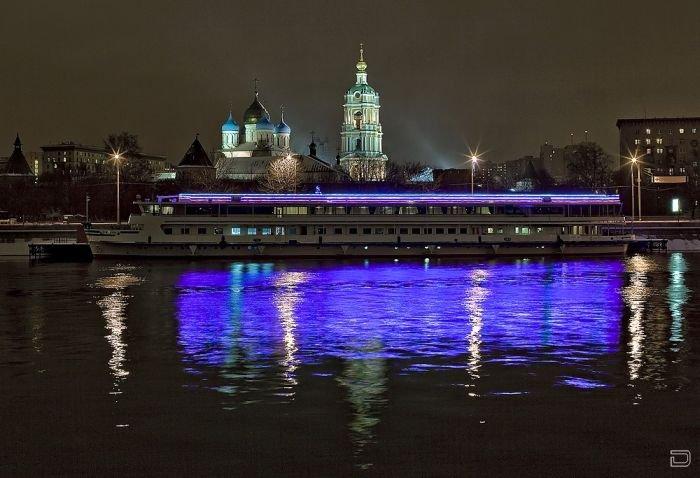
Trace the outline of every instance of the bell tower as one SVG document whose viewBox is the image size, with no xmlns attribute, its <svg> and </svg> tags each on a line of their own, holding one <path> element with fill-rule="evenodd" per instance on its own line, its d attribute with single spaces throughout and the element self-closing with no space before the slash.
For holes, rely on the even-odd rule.
<svg viewBox="0 0 700 478">
<path fill-rule="evenodd" d="M 359 59 L 356 65 L 356 83 L 348 89 L 345 95 L 343 107 L 344 115 L 343 123 L 341 127 L 341 141 L 340 164 L 354 180 L 363 181 L 376 181 L 385 179 L 387 157 L 382 150 L 382 138 L 383 134 L 379 116 L 380 102 L 378 93 L 367 82 L 367 64 L 364 59 L 364 49 L 361 43 Z"/>
</svg>

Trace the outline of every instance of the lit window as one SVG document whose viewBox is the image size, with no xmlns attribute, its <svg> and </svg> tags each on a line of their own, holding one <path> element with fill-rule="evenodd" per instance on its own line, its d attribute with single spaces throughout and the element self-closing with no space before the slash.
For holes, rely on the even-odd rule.
<svg viewBox="0 0 700 478">
<path fill-rule="evenodd" d="M 241 227 L 239 226 L 233 226 L 231 229 L 231 235 L 232 235 L 236 236 L 241 235 Z"/>
<path fill-rule="evenodd" d="M 275 235 L 285 235 L 285 227 L 283 226 L 276 226 L 275 229 Z"/>
<path fill-rule="evenodd" d="M 680 128 L 679 131 L 680 134 L 684 134 L 684 129 L 682 128 Z"/>
<path fill-rule="evenodd" d="M 657 148 L 656 152 L 658 153 L 656 154 L 663 154 L 664 150 L 663 148 Z"/>
<path fill-rule="evenodd" d="M 653 151 L 649 148 L 647 148 L 646 152 L 647 154 L 651 154 L 652 152 Z"/>
<path fill-rule="evenodd" d="M 651 144 L 651 140 L 650 138 L 646 138 L 645 142 L 646 142 L 647 145 Z"/>
<path fill-rule="evenodd" d="M 257 228 L 255 227 L 248 227 L 247 230 L 247 235 L 256 235 L 257 233 Z"/>
<path fill-rule="evenodd" d="M 651 131 L 648 127 L 646 130 L 646 134 L 648 135 L 651 134 Z"/>
<path fill-rule="evenodd" d="M 641 143 L 640 139 L 635 139 L 634 142 L 635 145 L 639 145 Z"/>
<path fill-rule="evenodd" d="M 266 227 L 262 227 L 262 235 L 271 235 L 272 233 L 272 228 L 268 226 L 264 226 Z"/>
<path fill-rule="evenodd" d="M 661 144 L 663 143 L 663 139 L 661 138 L 657 138 L 656 141 L 657 144 Z"/>
<path fill-rule="evenodd" d="M 696 128 L 692 128 L 692 133 L 695 134 L 697 133 L 697 129 Z"/>
</svg>

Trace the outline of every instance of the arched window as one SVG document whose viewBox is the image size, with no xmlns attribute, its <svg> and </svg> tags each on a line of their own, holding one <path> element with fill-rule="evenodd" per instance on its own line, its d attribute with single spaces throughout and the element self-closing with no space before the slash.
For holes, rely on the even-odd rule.
<svg viewBox="0 0 700 478">
<path fill-rule="evenodd" d="M 363 118 L 363 115 L 361 111 L 356 111 L 354 114 L 354 119 L 355 129 L 361 129 L 362 122 Z"/>
</svg>

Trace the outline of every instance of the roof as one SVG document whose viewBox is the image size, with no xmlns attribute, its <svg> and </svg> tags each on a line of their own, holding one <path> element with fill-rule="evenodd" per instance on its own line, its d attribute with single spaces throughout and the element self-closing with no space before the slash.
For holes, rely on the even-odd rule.
<svg viewBox="0 0 700 478">
<path fill-rule="evenodd" d="M 203 147 L 197 137 L 195 139 L 183 157 L 178 166 L 179 167 L 214 167 Z"/>
<path fill-rule="evenodd" d="M 5 166 L 4 174 L 13 175 L 34 175 L 21 149 L 21 142 L 18 134 L 14 143 L 14 151 L 8 159 Z"/>
<path fill-rule="evenodd" d="M 244 113 L 244 118 L 243 120 L 245 124 L 256 124 L 263 116 L 267 114 L 267 110 L 260 102 L 258 98 L 258 93 L 256 92 L 254 100 Z"/>
<path fill-rule="evenodd" d="M 617 120 L 616 125 L 619 128 L 621 124 L 630 123 L 655 123 L 688 122 L 700 122 L 700 117 L 654 117 L 652 118 L 622 118 Z"/>
<path fill-rule="evenodd" d="M 364 194 L 358 193 L 336 194 L 228 194 L 186 193 L 175 196 L 158 196 L 158 202 L 201 203 L 265 205 L 321 205 L 358 206 L 396 206 L 407 205 L 412 206 L 425 205 L 458 206 L 481 205 L 549 206 L 586 205 L 621 205 L 619 195 L 589 194 L 441 194 L 434 193 L 418 194 Z"/>
<path fill-rule="evenodd" d="M 235 132 L 239 131 L 239 127 L 238 125 L 233 118 L 232 113 L 233 112 L 229 112 L 229 115 L 227 120 L 222 124 L 221 129 L 222 132 Z"/>
</svg>

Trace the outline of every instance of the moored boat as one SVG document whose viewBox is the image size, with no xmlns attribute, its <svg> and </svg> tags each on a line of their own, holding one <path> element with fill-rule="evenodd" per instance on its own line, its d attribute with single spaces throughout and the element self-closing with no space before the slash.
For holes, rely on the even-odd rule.
<svg viewBox="0 0 700 478">
<path fill-rule="evenodd" d="M 159 196 L 156 200 L 136 202 L 140 212 L 130 216 L 127 228 L 118 230 L 86 230 L 93 256 L 239 257 L 410 256 L 622 254 L 634 238 L 631 234 L 619 234 L 620 225 L 624 223 L 619 195 L 585 194 L 180 194 L 173 196 Z"/>
</svg>

